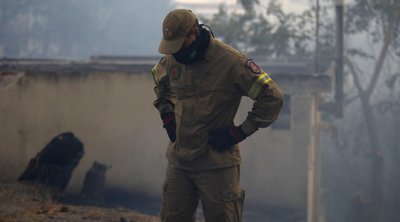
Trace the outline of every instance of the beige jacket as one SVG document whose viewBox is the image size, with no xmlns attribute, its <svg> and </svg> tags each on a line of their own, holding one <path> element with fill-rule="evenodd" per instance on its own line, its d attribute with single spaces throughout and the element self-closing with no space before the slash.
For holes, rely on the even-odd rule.
<svg viewBox="0 0 400 222">
<path fill-rule="evenodd" d="M 203 60 L 191 65 L 184 65 L 177 62 L 171 55 L 167 55 L 160 60 L 152 70 L 156 86 L 155 90 L 157 98 L 154 102 L 155 107 L 161 112 L 175 112 L 177 128 L 176 127 L 177 141 L 169 143 L 166 155 L 170 166 L 193 171 L 198 171 L 232 166 L 240 164 L 240 153 L 237 145 L 223 153 L 214 151 L 207 143 L 209 130 L 232 126 L 242 96 L 247 96 L 255 101 L 246 119 L 241 125 L 242 130 L 249 136 L 258 129 L 267 127 L 275 121 L 281 108 L 283 96 L 282 91 L 270 77 L 251 60 L 231 47 L 218 40 L 211 38 L 209 47 Z"/>
</svg>

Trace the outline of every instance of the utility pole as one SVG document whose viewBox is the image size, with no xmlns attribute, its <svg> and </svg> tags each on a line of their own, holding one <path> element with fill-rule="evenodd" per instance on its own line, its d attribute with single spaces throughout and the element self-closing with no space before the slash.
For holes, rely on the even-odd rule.
<svg viewBox="0 0 400 222">
<path fill-rule="evenodd" d="M 307 222 L 319 222 L 321 216 L 320 197 L 320 156 L 319 135 L 320 115 L 318 109 L 319 106 L 318 103 L 319 98 L 318 93 L 312 93 L 311 97 L 310 116 L 310 143 L 308 147 L 307 182 Z"/>
<path fill-rule="evenodd" d="M 315 34 L 316 38 L 315 43 L 316 44 L 315 49 L 315 62 L 314 73 L 319 73 L 319 28 L 320 14 L 319 16 L 320 7 L 319 0 L 316 0 L 316 30 Z"/>
<path fill-rule="evenodd" d="M 343 16 L 344 0 L 336 0 L 336 53 L 335 76 L 335 89 L 336 117 L 340 118 L 343 117 L 343 102 L 344 98 L 343 85 L 343 59 L 344 55 L 343 36 Z"/>
<path fill-rule="evenodd" d="M 307 197 L 307 222 L 319 222 L 324 220 L 324 216 L 322 213 L 320 188 L 321 184 L 320 177 L 321 179 L 321 164 L 320 155 L 319 136 L 320 116 L 318 110 L 319 106 L 318 103 L 319 99 L 318 94 L 314 93 L 312 96 L 311 110 L 310 117 L 311 121 L 310 144 L 308 148 L 308 164 Z M 344 0 L 336 0 L 336 5 L 335 9 L 336 13 L 336 53 L 335 76 L 335 113 L 338 118 L 343 118 L 343 102 L 344 98 L 343 87 L 343 71 L 344 57 L 343 34 L 343 16 Z M 316 40 L 315 63 L 315 73 L 318 73 L 319 69 L 319 0 L 316 0 Z"/>
<path fill-rule="evenodd" d="M 307 186 L 307 222 L 318 222 L 320 215 L 321 211 L 320 206 L 320 157 L 319 134 L 319 107 L 318 103 L 319 97 L 317 93 L 313 93 L 311 96 L 310 123 L 311 130 L 310 133 L 310 143 L 308 149 Z M 319 15 L 320 7 L 319 0 L 316 0 L 316 9 L 315 14 L 316 18 L 315 47 L 314 70 L 314 74 L 319 74 L 319 22 L 320 18 Z"/>
</svg>

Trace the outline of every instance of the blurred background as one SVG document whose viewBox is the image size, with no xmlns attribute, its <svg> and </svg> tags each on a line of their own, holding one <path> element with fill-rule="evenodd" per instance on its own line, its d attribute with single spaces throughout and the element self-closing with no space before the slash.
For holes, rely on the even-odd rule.
<svg viewBox="0 0 400 222">
<path fill-rule="evenodd" d="M 154 98 L 151 68 L 162 55 L 158 54 L 158 45 L 162 36 L 161 27 L 164 16 L 173 8 L 189 8 L 199 16 L 200 22 L 208 25 L 216 37 L 246 53 L 268 72 L 285 91 L 285 104 L 277 122 L 268 129 L 261 130 L 242 144 L 242 185 L 246 190 L 245 221 L 343 221 L 400 221 L 400 117 L 400 1 L 392 0 L 188 0 L 148 0 L 144 1 L 124 0 L 0 0 L 0 181 L 13 181 L 20 175 L 30 159 L 43 148 L 51 138 L 65 131 L 72 131 L 85 145 L 85 155 L 74 174 L 68 189 L 72 192 L 80 190 L 85 172 L 95 160 L 113 166 L 107 173 L 107 186 L 120 188 L 142 194 L 140 198 L 149 200 L 142 210 L 152 214 L 158 214 L 158 204 L 165 167 L 164 149 L 167 143 L 167 137 L 161 126 L 158 113 L 152 105 Z M 236 122 L 242 121 L 251 107 L 252 101 L 243 99 Z M 86 67 L 97 67 L 94 71 Z"/>
</svg>

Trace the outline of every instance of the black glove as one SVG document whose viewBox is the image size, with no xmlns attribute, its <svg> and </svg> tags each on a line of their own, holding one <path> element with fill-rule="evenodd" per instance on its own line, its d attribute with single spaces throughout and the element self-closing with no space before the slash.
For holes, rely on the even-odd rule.
<svg viewBox="0 0 400 222">
<path fill-rule="evenodd" d="M 175 113 L 171 112 L 164 112 L 166 113 L 161 113 L 161 117 L 163 122 L 163 126 L 166 130 L 170 141 L 175 142 L 176 140 L 176 126 Z"/>
<path fill-rule="evenodd" d="M 212 130 L 209 133 L 209 139 L 208 144 L 215 150 L 219 152 L 222 152 L 228 149 L 235 144 L 236 144 L 244 140 L 247 136 L 242 130 L 240 127 L 234 126 L 230 126 L 232 127 L 228 127 Z"/>
</svg>

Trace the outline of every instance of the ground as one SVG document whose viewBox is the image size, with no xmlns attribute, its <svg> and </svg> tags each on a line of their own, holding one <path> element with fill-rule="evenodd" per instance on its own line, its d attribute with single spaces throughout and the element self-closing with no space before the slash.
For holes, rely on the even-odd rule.
<svg viewBox="0 0 400 222">
<path fill-rule="evenodd" d="M 0 183 L 0 222 L 161 222 L 156 216 L 159 212 L 160 199 L 140 193 L 129 192 L 125 190 L 113 188 L 105 191 L 101 200 L 93 200 L 85 198 L 78 194 L 72 194 L 56 192 L 51 190 L 43 185 L 24 183 Z M 243 221 L 250 222 L 306 222 L 305 210 L 296 211 L 289 209 L 273 207 L 248 201 L 245 205 L 244 210 Z M 200 207 L 196 213 L 196 222 L 204 222 L 203 213 Z"/>
<path fill-rule="evenodd" d="M 0 183 L 0 222 L 24 222 L 28 221 L 33 222 L 115 222 L 160 222 L 157 217 L 140 213 L 127 208 L 111 207 L 100 207 L 85 205 L 75 205 L 66 204 L 57 200 L 61 194 L 51 190 L 44 186 L 24 183 Z"/>
</svg>

